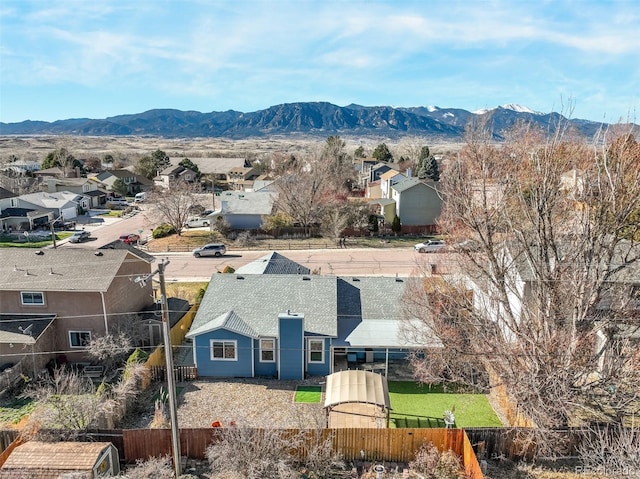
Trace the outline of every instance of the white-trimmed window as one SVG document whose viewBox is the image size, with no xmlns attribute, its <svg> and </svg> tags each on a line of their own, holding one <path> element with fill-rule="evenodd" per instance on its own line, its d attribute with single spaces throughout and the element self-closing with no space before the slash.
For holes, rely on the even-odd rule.
<svg viewBox="0 0 640 479">
<path fill-rule="evenodd" d="M 260 362 L 275 362 L 275 338 L 264 338 L 260 340 Z"/>
<path fill-rule="evenodd" d="M 69 342 L 71 348 L 86 348 L 91 340 L 91 331 L 69 331 Z"/>
<path fill-rule="evenodd" d="M 23 305 L 44 305 L 44 292 L 21 292 L 21 301 Z"/>
<path fill-rule="evenodd" d="M 237 361 L 237 341 L 233 340 L 210 340 L 211 356 L 211 360 L 228 361 Z"/>
<path fill-rule="evenodd" d="M 308 339 L 308 363 L 324 363 L 324 339 Z"/>
</svg>

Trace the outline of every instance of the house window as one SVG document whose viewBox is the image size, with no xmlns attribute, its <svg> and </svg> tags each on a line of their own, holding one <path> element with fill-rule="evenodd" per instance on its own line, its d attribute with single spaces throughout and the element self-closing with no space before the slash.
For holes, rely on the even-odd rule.
<svg viewBox="0 0 640 479">
<path fill-rule="evenodd" d="M 260 362 L 275 362 L 275 339 L 271 338 L 266 339 L 260 339 Z"/>
<path fill-rule="evenodd" d="M 229 361 L 233 361 L 237 360 L 237 341 L 234 340 L 222 341 L 211 340 L 211 360 Z"/>
<path fill-rule="evenodd" d="M 324 363 L 324 340 L 320 339 L 310 339 L 308 343 L 309 359 L 308 358 L 309 363 Z"/>
<path fill-rule="evenodd" d="M 21 300 L 23 305 L 44 305 L 44 294 L 41 292 L 21 292 Z"/>
<path fill-rule="evenodd" d="M 69 331 L 70 347 L 75 348 L 83 348 L 87 347 L 91 340 L 91 333 L 88 331 Z"/>
</svg>

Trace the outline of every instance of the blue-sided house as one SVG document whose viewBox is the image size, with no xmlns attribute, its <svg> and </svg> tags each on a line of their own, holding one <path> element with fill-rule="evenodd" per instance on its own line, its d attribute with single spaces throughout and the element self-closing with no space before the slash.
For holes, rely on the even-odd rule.
<svg viewBox="0 0 640 479">
<path fill-rule="evenodd" d="M 187 337 L 193 340 L 194 361 L 200 377 L 276 377 L 282 379 L 302 379 L 308 376 L 322 376 L 334 373 L 337 364 L 350 362 L 384 369 L 390 360 L 404 358 L 409 348 L 415 346 L 403 339 L 401 301 L 407 279 L 388 277 L 345 277 L 291 274 L 215 274 L 212 278 Z"/>
</svg>

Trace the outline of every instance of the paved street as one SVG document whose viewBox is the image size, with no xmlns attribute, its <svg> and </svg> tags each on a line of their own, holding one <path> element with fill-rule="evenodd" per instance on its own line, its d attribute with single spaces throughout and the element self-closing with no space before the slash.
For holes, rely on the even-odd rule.
<svg viewBox="0 0 640 479">
<path fill-rule="evenodd" d="M 421 268 L 431 269 L 431 264 L 446 265 L 456 255 L 444 254 L 423 254 L 415 253 L 412 248 L 400 248 L 382 247 L 377 249 L 369 248 L 324 249 L 308 250 L 278 250 L 281 254 L 307 267 L 316 273 L 343 275 L 377 275 L 405 277 L 419 272 Z M 266 254 L 269 251 L 255 251 L 235 250 L 231 242 L 225 256 L 218 258 L 194 258 L 191 253 L 163 253 L 153 254 L 158 258 L 168 258 L 170 262 L 166 270 L 167 281 L 206 281 L 214 274 L 223 270 L 227 265 L 236 269 Z M 66 248 L 70 247 L 95 249 L 115 240 L 122 234 L 133 233 L 146 237 L 151 234 L 151 224 L 143 211 L 132 217 L 124 219 L 119 218 L 99 217 L 90 222 L 78 223 L 77 229 L 83 228 L 91 233 L 91 238 L 84 243 L 74 244 L 63 241 L 58 247 Z"/>
</svg>

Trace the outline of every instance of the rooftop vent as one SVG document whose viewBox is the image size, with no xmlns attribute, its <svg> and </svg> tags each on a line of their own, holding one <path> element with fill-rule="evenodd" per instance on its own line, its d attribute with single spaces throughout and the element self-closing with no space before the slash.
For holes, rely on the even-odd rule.
<svg viewBox="0 0 640 479">
<path fill-rule="evenodd" d="M 302 279 L 304 281 L 309 281 L 312 279 L 308 276 L 303 276 Z"/>
<path fill-rule="evenodd" d="M 357 282 L 361 281 L 360 280 L 359 278 L 355 277 L 354 278 L 353 276 L 352 281 Z"/>
<path fill-rule="evenodd" d="M 235 278 L 239 280 L 243 280 L 246 278 L 243 276 L 239 275 Z"/>
<path fill-rule="evenodd" d="M 44 252 L 42 250 L 38 250 L 34 252 L 36 253 L 34 254 L 39 255 L 44 255 Z"/>
<path fill-rule="evenodd" d="M 96 256 L 103 256 L 103 253 L 100 251 L 95 251 L 94 254 Z"/>
</svg>

